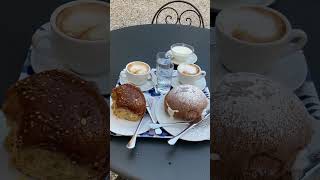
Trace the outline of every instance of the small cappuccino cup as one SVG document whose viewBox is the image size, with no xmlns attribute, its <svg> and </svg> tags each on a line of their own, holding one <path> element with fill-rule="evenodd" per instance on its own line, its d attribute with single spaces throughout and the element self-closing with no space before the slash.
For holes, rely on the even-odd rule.
<svg viewBox="0 0 320 180">
<path fill-rule="evenodd" d="M 233 72 L 250 72 L 263 74 L 271 70 L 273 65 L 284 57 L 302 49 L 307 42 L 307 36 L 304 31 L 297 29 L 292 29 L 291 25 L 287 18 L 284 15 L 277 11 L 267 7 L 255 6 L 243 6 L 224 9 L 218 14 L 215 25 L 216 29 L 215 33 L 216 43 L 216 51 L 218 59 L 227 69 Z"/>
<path fill-rule="evenodd" d="M 140 61 L 134 61 L 127 64 L 125 70 L 125 74 L 127 78 L 128 81 L 133 84 L 139 86 L 145 84 L 151 77 L 150 73 L 151 69 L 149 65 L 147 63 Z"/>
<path fill-rule="evenodd" d="M 35 51 L 40 50 L 41 47 L 39 45 L 41 41 L 46 40 L 50 41 L 50 49 L 52 52 L 48 57 L 55 59 L 67 69 L 82 75 L 96 75 L 105 74 L 108 72 L 109 46 L 110 43 L 109 38 L 109 4 L 103 1 L 87 0 L 80 0 L 74 1 L 62 5 L 53 12 L 50 19 L 50 31 L 39 31 L 32 37 L 32 46 Z"/>
<path fill-rule="evenodd" d="M 178 73 L 178 79 L 180 83 L 185 84 L 192 84 L 196 81 L 206 76 L 206 72 L 201 70 L 201 69 L 198 65 L 194 64 L 180 64 L 177 69 Z"/>
</svg>

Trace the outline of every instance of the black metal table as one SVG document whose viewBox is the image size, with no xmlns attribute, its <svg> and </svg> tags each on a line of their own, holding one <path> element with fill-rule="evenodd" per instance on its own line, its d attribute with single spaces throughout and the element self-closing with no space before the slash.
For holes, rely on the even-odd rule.
<svg viewBox="0 0 320 180">
<path fill-rule="evenodd" d="M 128 150 L 125 146 L 130 139 L 127 137 L 112 137 L 110 147 L 111 169 L 125 176 L 148 180 L 159 179 L 183 179 L 187 180 L 200 179 L 209 179 L 210 175 L 209 166 L 209 157 L 210 145 L 209 141 L 193 143 L 184 141 L 180 141 L 174 146 L 167 145 L 167 140 L 163 139 L 138 139 L 136 149 L 132 150 Z M 147 62 L 151 67 L 155 67 L 156 63 L 156 53 L 162 51 L 166 51 L 170 49 L 170 45 L 177 42 L 183 42 L 191 45 L 195 47 L 195 51 L 198 57 L 197 64 L 207 72 L 207 81 L 209 87 L 210 68 L 209 64 L 210 60 L 210 45 L 209 43 L 210 33 L 208 29 L 185 26 L 169 25 L 143 25 L 141 26 L 135 26 L 113 31 L 111 33 L 111 47 L 110 51 L 111 55 L 111 84 L 115 85 L 120 72 L 128 62 L 135 60 L 141 60 Z"/>
</svg>

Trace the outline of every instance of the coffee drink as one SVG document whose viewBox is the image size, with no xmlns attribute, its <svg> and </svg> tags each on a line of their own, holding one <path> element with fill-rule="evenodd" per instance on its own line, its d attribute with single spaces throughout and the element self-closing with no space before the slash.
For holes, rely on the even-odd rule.
<svg viewBox="0 0 320 180">
<path fill-rule="evenodd" d="M 201 72 L 200 68 L 196 65 L 192 64 L 182 64 L 179 66 L 179 70 L 182 74 L 189 75 L 196 75 Z"/>
<path fill-rule="evenodd" d="M 178 79 L 180 83 L 185 84 L 192 84 L 196 81 L 206 76 L 206 72 L 201 70 L 201 69 L 198 65 L 194 64 L 180 64 L 177 69 L 178 73 Z"/>
<path fill-rule="evenodd" d="M 133 62 L 129 64 L 128 64 L 127 68 L 130 73 L 139 75 L 146 74 L 149 72 L 149 66 L 146 64 L 142 62 L 140 62 L 136 61 L 138 62 Z"/>
<path fill-rule="evenodd" d="M 264 74 L 270 71 L 276 63 L 280 61 L 284 57 L 301 50 L 307 42 L 307 36 L 304 31 L 297 29 L 293 29 L 287 18 L 279 12 L 269 7 L 255 6 L 242 6 L 223 9 L 217 16 L 215 24 L 215 38 L 216 44 L 215 48 L 217 60 L 225 66 L 230 72 L 250 72 L 260 74 Z"/>
<path fill-rule="evenodd" d="M 110 43 L 109 39 L 110 35 L 108 25 L 110 18 L 108 14 L 109 10 L 109 3 L 103 1 L 85 0 L 75 0 L 62 5 L 55 9 L 50 18 L 50 29 L 42 31 L 37 31 L 32 38 L 32 45 L 35 51 L 44 51 L 41 46 L 41 41 L 49 41 L 49 45 L 48 47 L 51 53 L 47 54 L 47 58 L 54 59 L 60 64 L 64 66 L 65 68 L 82 75 L 106 77 L 108 71 L 107 67 L 108 63 L 109 55 L 108 47 Z"/>
<path fill-rule="evenodd" d="M 150 77 L 151 79 L 150 72 L 150 67 L 148 64 L 141 61 L 135 61 L 128 63 L 126 66 L 125 74 L 128 81 L 133 84 L 138 86 L 141 85 L 145 84 Z"/>
<path fill-rule="evenodd" d="M 285 35 L 287 31 L 285 22 L 276 13 L 261 8 L 253 7 L 241 7 L 234 10 L 224 14 L 220 17 L 221 27 L 223 31 L 227 33 L 236 39 L 252 43 L 264 43 L 276 41 L 281 39 Z"/>
<path fill-rule="evenodd" d="M 94 41 L 99 40 L 107 40 L 108 28 L 109 24 L 107 16 L 108 16 L 108 7 L 101 4 L 95 3 L 86 2 L 86 3 L 79 4 L 65 8 L 59 13 L 56 19 L 56 24 L 60 31 L 69 36 L 73 38 L 84 40 Z"/>
</svg>

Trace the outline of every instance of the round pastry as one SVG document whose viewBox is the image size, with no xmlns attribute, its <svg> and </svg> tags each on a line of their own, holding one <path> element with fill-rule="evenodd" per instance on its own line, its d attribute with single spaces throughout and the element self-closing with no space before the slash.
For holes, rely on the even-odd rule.
<svg viewBox="0 0 320 180">
<path fill-rule="evenodd" d="M 168 94 L 165 97 L 164 102 L 164 106 L 165 110 L 169 115 L 172 118 L 176 118 L 181 119 L 187 121 L 200 121 L 203 117 L 204 110 L 207 108 L 208 104 L 208 100 L 204 93 L 198 88 L 194 86 L 190 85 L 180 85 L 170 90 Z"/>
<path fill-rule="evenodd" d="M 212 155 L 216 155 L 219 158 L 212 158 L 211 169 L 212 174 L 215 179 L 231 180 L 235 179 L 244 180 L 278 180 L 281 178 L 290 177 L 289 173 L 298 153 L 309 143 L 312 133 L 310 117 L 303 104 L 293 93 L 279 84 L 260 75 L 248 73 L 236 73 L 227 75 L 224 77 L 213 96 L 213 100 L 214 104 L 212 108 L 214 117 L 212 122 L 212 126 L 211 134 L 213 139 L 212 144 Z"/>
<path fill-rule="evenodd" d="M 60 179 L 84 180 L 93 179 L 104 180 L 109 172 L 109 109 L 104 99 L 99 93 L 96 87 L 72 74 L 62 71 L 54 70 L 37 73 L 20 81 L 19 81 L 8 90 L 3 108 L 6 117 L 10 132 L 6 139 L 6 147 L 14 166 L 25 174 L 39 179 L 62 180 Z"/>
<path fill-rule="evenodd" d="M 124 119 L 132 121 L 137 121 L 142 119 L 145 113 L 146 109 L 146 101 L 144 96 L 141 90 L 137 87 L 133 85 L 129 84 L 123 84 L 113 89 L 111 95 L 113 103 L 112 106 L 112 110 L 114 115 L 121 119 Z"/>
</svg>

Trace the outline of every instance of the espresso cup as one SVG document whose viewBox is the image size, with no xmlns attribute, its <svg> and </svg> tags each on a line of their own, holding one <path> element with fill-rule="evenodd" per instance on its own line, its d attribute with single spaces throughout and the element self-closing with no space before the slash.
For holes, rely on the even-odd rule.
<svg viewBox="0 0 320 180">
<path fill-rule="evenodd" d="M 50 20 L 50 31 L 39 31 L 33 36 L 32 43 L 34 50 L 36 51 L 40 49 L 39 45 L 42 40 L 50 40 L 50 48 L 52 52 L 51 56 L 68 69 L 79 74 L 88 75 L 98 75 L 107 73 L 107 64 L 109 57 L 109 23 L 110 19 L 108 14 L 109 8 L 109 4 L 103 1 L 85 0 L 81 0 L 77 1 L 73 1 L 65 4 L 57 8 L 52 14 Z M 86 15 L 91 13 L 91 15 L 86 16 Z M 82 28 L 88 28 L 86 29 L 80 29 Z"/>
<path fill-rule="evenodd" d="M 147 63 L 140 61 L 134 61 L 127 64 L 125 70 L 125 74 L 128 81 L 133 84 L 139 86 L 145 84 L 147 80 L 149 80 L 151 77 L 150 73 L 151 69 L 149 65 Z"/>
<path fill-rule="evenodd" d="M 250 72 L 263 74 L 269 71 L 273 65 L 284 57 L 302 49 L 307 42 L 307 36 L 304 31 L 296 29 L 292 29 L 291 25 L 286 17 L 279 12 L 267 7 L 255 6 L 246 6 L 242 7 L 236 7 L 222 10 L 218 15 L 215 23 L 216 29 L 215 33 L 216 43 L 216 51 L 218 59 L 227 69 L 233 72 Z"/>
<path fill-rule="evenodd" d="M 170 47 L 172 54 L 172 59 L 173 57 L 175 61 L 180 62 L 185 62 L 194 52 L 194 48 L 190 45 L 183 43 L 176 43 L 170 46 L 172 47 Z"/>
<path fill-rule="evenodd" d="M 180 64 L 177 69 L 178 73 L 178 79 L 180 83 L 185 84 L 192 84 L 196 81 L 206 76 L 206 72 L 201 70 L 201 69 L 198 65 L 194 64 L 186 64 L 182 63 L 184 64 Z"/>
</svg>

